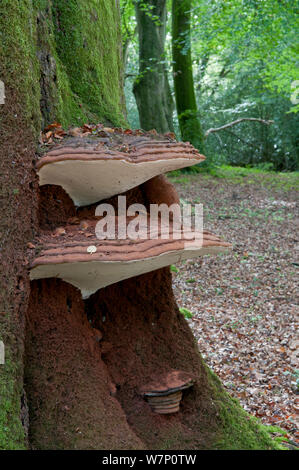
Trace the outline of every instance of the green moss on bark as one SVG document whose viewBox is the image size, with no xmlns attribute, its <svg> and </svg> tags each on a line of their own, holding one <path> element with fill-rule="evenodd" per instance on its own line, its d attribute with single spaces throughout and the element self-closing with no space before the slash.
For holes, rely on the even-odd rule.
<svg viewBox="0 0 299 470">
<path fill-rule="evenodd" d="M 5 84 L 6 89 L 11 88 L 18 97 L 22 110 L 23 118 L 36 129 L 39 125 L 40 118 L 39 103 L 39 65 L 36 56 L 36 51 L 34 46 L 36 39 L 36 30 L 34 22 L 34 13 L 35 9 L 31 0 L 22 0 L 15 2 L 8 0 L 2 0 L 0 6 L 0 78 Z M 1 118 L 4 119 L 6 113 L 1 108 Z"/>
<path fill-rule="evenodd" d="M 20 0 L 16 2 L 9 0 L 3 0 L 0 6 L 1 10 L 0 51 L 1 63 L 0 76 L 7 87 L 10 83 L 22 98 L 23 116 L 34 125 L 35 130 L 39 130 L 41 123 L 41 111 L 43 115 L 43 125 L 56 119 L 65 126 L 104 121 L 117 125 L 124 125 L 124 102 L 122 84 L 122 69 L 119 12 L 114 0 L 102 1 L 92 0 L 88 2 L 81 0 Z"/>
<path fill-rule="evenodd" d="M 19 398 L 22 392 L 20 385 L 13 378 L 18 376 L 20 368 L 17 362 L 11 362 L 11 360 L 6 360 L 5 366 L 0 366 L 2 368 L 0 378 L 0 389 L 1 393 L 0 400 L 0 450 L 11 450 L 24 449 L 26 448 L 24 434 L 24 430 L 21 424 L 20 417 L 20 400 Z"/>
<path fill-rule="evenodd" d="M 92 0 L 88 1 L 68 0 L 53 0 L 54 27 L 57 51 L 60 62 L 64 64 L 70 87 L 75 96 L 75 103 L 80 104 L 83 109 L 87 109 L 95 117 L 112 122 L 116 125 L 124 125 L 123 108 L 123 93 L 120 81 L 122 76 L 121 43 L 119 28 L 119 12 L 115 7 L 115 0 Z M 63 110 L 66 114 L 73 114 L 68 105 L 68 99 L 64 100 Z M 66 86 L 63 91 L 67 95 L 68 91 Z M 61 91 L 61 98 L 67 97 Z"/>
<path fill-rule="evenodd" d="M 198 116 L 192 68 L 191 45 L 191 18 L 192 0 L 173 0 L 172 7 L 172 42 L 173 60 L 174 82 L 175 96 L 179 122 L 182 139 L 190 142 L 202 152 L 204 148 L 204 140 L 200 122 Z"/>
</svg>

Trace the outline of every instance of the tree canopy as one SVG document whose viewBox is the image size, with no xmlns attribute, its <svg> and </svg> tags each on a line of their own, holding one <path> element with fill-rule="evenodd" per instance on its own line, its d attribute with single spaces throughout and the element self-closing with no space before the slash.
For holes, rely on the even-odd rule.
<svg viewBox="0 0 299 470">
<path fill-rule="evenodd" d="M 258 165 L 271 169 L 284 170 L 293 170 L 298 168 L 298 66 L 298 5 L 297 1 L 257 0 L 252 1 L 246 0 L 195 0 L 186 2 L 186 12 L 191 18 L 191 42 L 182 32 L 180 40 L 182 54 L 191 54 L 193 76 L 199 120 L 204 133 L 211 128 L 218 128 L 242 118 L 257 118 L 263 121 L 273 121 L 272 125 L 265 126 L 258 122 L 242 121 L 235 126 L 223 129 L 216 133 L 209 133 L 204 145 L 209 164 L 226 162 L 231 164 Z M 138 36 L 136 30 L 136 20 L 132 0 L 122 0 L 123 39 L 127 45 L 130 40 L 126 65 L 126 94 L 129 122 L 134 128 L 140 125 L 135 102 L 131 91 L 133 83 L 138 75 Z M 165 56 L 162 63 L 167 70 L 173 97 L 175 93 L 173 74 L 176 70 L 177 62 L 172 53 L 173 34 L 172 29 L 172 1 L 168 0 L 167 5 Z M 151 1 L 139 0 L 138 4 L 153 21 L 158 22 Z M 180 136 L 177 113 L 173 113 L 176 133 Z"/>
</svg>

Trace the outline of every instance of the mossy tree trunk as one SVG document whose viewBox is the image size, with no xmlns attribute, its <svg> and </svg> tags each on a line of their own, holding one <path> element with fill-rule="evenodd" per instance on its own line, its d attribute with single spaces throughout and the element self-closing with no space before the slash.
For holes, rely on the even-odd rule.
<svg viewBox="0 0 299 470">
<path fill-rule="evenodd" d="M 173 130 L 173 103 L 165 65 L 165 45 L 166 23 L 167 13 L 166 8 L 167 0 L 148 0 L 144 2 L 139 1 L 134 1 L 135 5 L 138 28 L 139 48 L 139 75 L 135 82 L 133 89 L 138 108 L 141 127 L 146 130 L 156 129 L 159 133 L 165 133 Z"/>
<path fill-rule="evenodd" d="M 122 84 L 122 66 L 119 11 L 116 0 L 58 0 L 0 0 L 0 79 L 5 85 L 6 104 L 0 104 L 1 241 L 0 339 L 5 344 L 5 364 L 0 366 L 0 449 L 26 448 L 27 444 L 28 411 L 23 388 L 23 365 L 25 314 L 27 309 L 30 287 L 28 275 L 27 243 L 31 241 L 37 229 L 37 182 L 34 169 L 35 155 L 39 132 L 43 126 L 55 120 L 59 121 L 65 126 L 82 124 L 86 122 L 109 122 L 115 125 L 125 124 L 123 115 L 124 103 Z"/>
<path fill-rule="evenodd" d="M 203 149 L 203 134 L 198 115 L 194 86 L 192 66 L 191 47 L 191 42 L 190 38 L 191 32 L 191 16 L 192 0 L 173 0 L 172 7 L 172 39 L 174 84 L 176 104 L 181 134 L 184 141 L 189 141 L 197 148 L 202 151 Z"/>
</svg>

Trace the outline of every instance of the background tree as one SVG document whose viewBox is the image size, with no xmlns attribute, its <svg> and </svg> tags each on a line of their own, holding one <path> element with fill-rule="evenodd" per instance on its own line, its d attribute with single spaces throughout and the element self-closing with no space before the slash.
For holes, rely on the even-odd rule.
<svg viewBox="0 0 299 470">
<path fill-rule="evenodd" d="M 138 108 L 141 127 L 146 130 L 155 129 L 159 132 L 164 133 L 173 131 L 173 102 L 167 75 L 165 49 L 166 23 L 167 14 L 166 5 L 166 0 L 148 0 L 146 1 L 138 0 L 134 2 L 136 11 L 136 16 L 138 28 L 139 52 L 139 73 L 135 81 L 133 89 Z"/>
<path fill-rule="evenodd" d="M 235 0 L 229 2 L 202 0 L 186 3 L 185 11 L 191 18 L 191 36 L 184 34 L 177 38 L 178 52 L 182 51 L 181 58 L 186 61 L 190 49 L 197 108 L 196 115 L 205 134 L 210 128 L 217 128 L 241 118 L 250 117 L 275 121 L 271 126 L 264 126 L 257 122 L 243 121 L 236 126 L 213 133 L 204 139 L 205 148 L 204 152 L 207 157 L 205 165 L 210 166 L 226 163 L 236 165 L 257 165 L 263 168 L 279 170 L 295 170 L 299 165 L 298 144 L 298 104 L 296 104 L 297 88 L 297 59 L 298 41 L 296 35 L 298 27 L 298 8 L 294 2 L 260 1 L 255 2 Z M 139 127 L 138 114 L 131 89 L 133 77 L 137 75 L 138 44 L 132 41 L 128 60 L 126 84 L 125 88 L 130 122 L 135 127 Z M 172 37 L 168 22 L 165 48 L 167 63 L 171 62 L 171 47 Z M 177 113 L 174 112 L 174 123 L 176 134 L 181 134 Z M 135 23 L 135 18 L 132 14 L 127 20 L 132 28 Z M 174 81 L 169 73 L 171 91 L 174 96 Z M 189 53 L 189 65 L 183 69 L 191 71 Z M 193 90 L 190 84 L 187 90 Z M 177 2 L 181 7 L 184 2 Z M 199 123 L 195 120 L 196 129 Z M 169 0 L 168 8 L 172 5 Z"/>
<path fill-rule="evenodd" d="M 224 130 L 207 138 L 205 152 L 209 161 L 216 164 L 227 163 L 238 165 L 259 165 L 265 168 L 280 170 L 286 169 L 291 170 L 298 168 L 298 122 L 297 105 L 291 102 L 292 86 L 298 76 L 296 69 L 298 16 L 296 4 L 288 2 L 241 2 L 237 0 L 230 2 L 211 2 L 207 0 L 194 3 L 192 18 L 192 42 L 197 100 L 199 104 L 201 121 L 204 129 L 220 126 L 245 116 L 274 120 L 272 126 L 264 126 L 257 123 L 243 122 L 236 127 Z"/>
<path fill-rule="evenodd" d="M 198 115 L 194 87 L 192 63 L 191 50 L 191 12 L 192 0 L 173 0 L 172 7 L 172 40 L 173 62 L 174 88 L 178 118 L 182 139 L 186 141 L 190 141 L 194 146 L 201 150 L 203 149 L 203 135 Z"/>
</svg>

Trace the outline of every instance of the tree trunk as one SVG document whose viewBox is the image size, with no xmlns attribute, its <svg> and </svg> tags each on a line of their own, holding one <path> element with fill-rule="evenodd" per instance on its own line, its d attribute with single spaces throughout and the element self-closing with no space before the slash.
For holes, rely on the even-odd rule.
<svg viewBox="0 0 299 470">
<path fill-rule="evenodd" d="M 56 278 L 30 282 L 28 273 L 33 237 L 62 225 L 70 217 L 86 218 L 95 214 L 92 206 L 77 211 L 71 200 L 60 187 L 53 185 L 38 187 L 35 169 L 37 143 L 42 120 L 62 117 L 65 125 L 79 124 L 92 117 L 95 121 L 107 118 L 117 126 L 122 120 L 122 74 L 118 33 L 120 22 L 115 1 L 45 1 L 39 9 L 26 0 L 1 0 L 0 21 L 2 41 L 1 58 L 1 79 L 5 84 L 6 100 L 4 105 L 0 104 L 1 119 L 0 138 L 2 187 L 1 230 L 1 280 L 0 339 L 5 343 L 5 365 L 0 364 L 0 449 L 188 449 L 224 448 L 247 449 L 275 447 L 266 431 L 243 411 L 236 401 L 228 396 L 217 379 L 204 364 L 187 323 L 176 306 L 171 285 L 171 273 L 166 268 L 121 282 L 100 290 L 84 302 L 78 289 Z M 140 395 L 140 387 L 157 373 L 167 372 L 172 369 L 182 369 L 195 378 L 195 386 L 185 393 L 181 411 L 171 416 L 155 415 Z M 156 192 L 147 184 L 127 192 L 129 202 L 150 205 Z M 115 95 L 98 90 L 98 103 L 91 96 L 90 107 L 87 92 L 97 86 L 99 77 L 102 84 L 109 83 Z M 77 83 L 78 75 L 70 49 L 55 46 L 56 42 L 63 33 L 65 43 L 70 41 L 76 54 L 76 67 L 81 72 L 82 83 Z M 93 42 L 92 51 L 84 45 Z M 35 25 L 45 32 L 39 35 Z M 93 75 L 94 83 L 86 82 Z"/>
<path fill-rule="evenodd" d="M 192 0 L 173 0 L 172 15 L 172 36 L 173 64 L 174 84 L 176 104 L 181 133 L 183 141 L 188 141 L 201 151 L 203 151 L 203 134 L 198 116 L 194 87 L 191 52 L 191 42 L 190 38 L 191 30 L 191 12 Z"/>
<path fill-rule="evenodd" d="M 30 292 L 30 285 L 28 273 L 28 245 L 38 230 L 37 211 L 38 191 L 37 178 L 34 168 L 38 138 L 41 127 L 55 120 L 60 121 L 65 126 L 82 124 L 89 121 L 113 122 L 115 126 L 124 124 L 123 110 L 122 69 L 119 13 L 115 0 L 108 0 L 104 2 L 77 0 L 61 0 L 27 1 L 0 0 L 0 79 L 5 85 L 5 104 L 0 100 L 1 247 L 0 328 L 0 340 L 5 344 L 5 365 L 0 364 L 0 449 L 25 448 L 28 444 L 27 436 L 28 426 L 28 407 L 23 385 L 25 321 Z M 29 409 L 31 404 L 28 395 Z"/>
<path fill-rule="evenodd" d="M 165 65 L 165 34 L 167 13 L 166 8 L 166 0 L 148 0 L 145 2 L 136 1 L 135 5 L 138 28 L 139 46 L 139 76 L 136 80 L 133 89 L 138 108 L 141 127 L 146 130 L 156 129 L 159 133 L 166 133 L 173 130 L 173 103 Z M 149 9 L 152 5 L 154 9 Z"/>
</svg>

